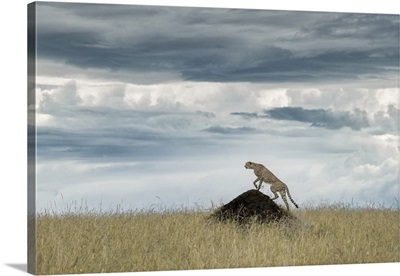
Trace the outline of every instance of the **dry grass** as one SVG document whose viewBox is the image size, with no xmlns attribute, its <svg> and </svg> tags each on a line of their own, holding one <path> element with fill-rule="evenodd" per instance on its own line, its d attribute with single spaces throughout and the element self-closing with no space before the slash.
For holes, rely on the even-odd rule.
<svg viewBox="0 0 400 276">
<path fill-rule="evenodd" d="M 45 214 L 39 215 L 37 219 L 37 274 L 52 274 L 171 270 L 182 270 L 212 268 L 256 267 L 277 266 L 395 262 L 400 262 L 399 210 L 382 209 L 352 209 L 333 207 L 320 208 L 297 211 L 293 213 L 305 223 L 301 226 L 287 227 L 276 224 L 268 225 L 252 224 L 245 227 L 240 227 L 233 223 L 222 223 L 207 219 L 211 213 L 204 211 L 165 211 L 161 213 L 151 212 L 76 215 L 66 214 L 57 216 Z"/>
</svg>

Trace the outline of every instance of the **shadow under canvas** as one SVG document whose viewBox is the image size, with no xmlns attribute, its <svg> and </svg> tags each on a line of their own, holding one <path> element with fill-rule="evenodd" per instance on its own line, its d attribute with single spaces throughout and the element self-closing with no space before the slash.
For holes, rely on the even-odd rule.
<svg viewBox="0 0 400 276">
<path fill-rule="evenodd" d="M 25 263 L 8 263 L 10 264 L 5 264 L 8 266 L 21 271 L 26 272 L 27 272 L 27 264 Z"/>
</svg>

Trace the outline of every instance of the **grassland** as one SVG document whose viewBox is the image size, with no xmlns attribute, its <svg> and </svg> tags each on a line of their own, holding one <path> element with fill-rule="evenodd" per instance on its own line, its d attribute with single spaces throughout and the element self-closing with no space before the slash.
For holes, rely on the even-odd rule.
<svg viewBox="0 0 400 276">
<path fill-rule="evenodd" d="M 293 213 L 304 223 L 290 227 L 278 224 L 253 224 L 245 226 L 239 226 L 232 222 L 223 223 L 208 219 L 211 211 L 167 210 L 160 212 L 119 212 L 111 214 L 64 214 L 60 215 L 42 214 L 37 216 L 37 274 L 54 274 L 169 270 L 186 270 L 193 269 L 310 265 L 329 264 L 400 262 L 400 253 L 399 210 L 364 208 L 355 209 L 327 206 L 327 207 L 302 209 Z"/>
</svg>

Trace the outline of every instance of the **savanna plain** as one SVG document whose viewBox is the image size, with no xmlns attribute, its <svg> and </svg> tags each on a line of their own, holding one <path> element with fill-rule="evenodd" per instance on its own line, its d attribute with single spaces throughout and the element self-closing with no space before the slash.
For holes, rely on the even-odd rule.
<svg viewBox="0 0 400 276">
<path fill-rule="evenodd" d="M 345 204 L 334 204 L 317 207 L 307 207 L 291 211 L 301 222 L 295 224 L 277 223 L 262 224 L 256 222 L 240 226 L 235 221 L 221 222 L 209 218 L 214 210 L 198 208 L 176 208 L 156 210 L 101 212 L 67 212 L 61 213 L 44 212 L 36 216 L 36 274 L 59 274 L 173 270 L 236 268 L 338 264 L 379 263 L 400 262 L 400 213 L 399 209 L 375 208 L 354 208 Z"/>
</svg>

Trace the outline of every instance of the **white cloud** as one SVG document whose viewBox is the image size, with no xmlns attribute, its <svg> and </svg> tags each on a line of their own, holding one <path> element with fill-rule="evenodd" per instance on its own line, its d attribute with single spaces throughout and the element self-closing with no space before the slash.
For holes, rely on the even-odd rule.
<svg viewBox="0 0 400 276">
<path fill-rule="evenodd" d="M 38 111 L 43 113 L 54 112 L 55 109 L 68 107 L 78 105 L 82 100 L 78 94 L 76 83 L 73 79 L 63 85 L 51 91 L 42 91 L 39 95 L 40 97 L 38 105 Z"/>
<path fill-rule="evenodd" d="M 323 88 L 309 87 L 287 90 L 287 95 L 292 106 L 301 106 L 307 108 L 320 108 L 344 111 L 352 111 L 357 108 L 368 112 L 372 114 L 381 110 L 385 110 L 390 104 L 398 108 L 398 97 L 399 93 L 398 88 L 379 88 L 375 89 L 371 88 L 356 88 L 339 85 L 336 87 L 329 87 Z"/>
<path fill-rule="evenodd" d="M 317 88 L 301 87 L 295 91 L 289 87 L 278 88 L 267 85 L 243 83 L 208 83 L 178 82 L 153 85 L 126 84 L 118 82 L 106 82 L 87 79 L 79 79 L 75 81 L 66 81 L 60 86 L 52 86 L 38 90 L 38 108 L 37 120 L 42 147 L 39 151 L 38 166 L 38 207 L 45 208 L 49 202 L 55 201 L 59 203 L 85 199 L 95 207 L 102 201 L 103 207 L 112 206 L 123 200 L 127 207 L 134 206 L 142 208 L 160 202 L 157 196 L 167 205 L 200 202 L 227 202 L 240 193 L 252 188 L 253 174 L 243 168 L 245 161 L 262 162 L 287 183 L 296 202 L 303 204 L 309 201 L 327 200 L 354 199 L 361 204 L 370 199 L 391 204 L 393 195 L 396 191 L 398 142 L 398 134 L 392 131 L 396 123 L 396 90 L 386 89 L 379 90 L 351 89 L 340 91 Z M 336 110 L 350 110 L 357 107 L 366 111 L 370 119 L 371 127 L 355 131 L 348 128 L 337 130 L 314 128 L 303 122 L 262 119 L 249 119 L 231 115 L 231 112 L 257 112 L 269 107 L 279 107 L 288 105 L 315 108 L 332 108 Z M 203 131 L 214 127 L 232 131 Z M 45 128 L 51 128 L 56 131 L 47 132 Z M 269 194 L 269 187 L 265 186 L 264 191 Z M 46 147 L 46 142 L 51 142 L 51 147 Z"/>
<path fill-rule="evenodd" d="M 316 193 L 324 199 L 339 200 L 343 197 L 347 200 L 353 199 L 359 204 L 366 203 L 367 200 L 375 200 L 376 203 L 385 202 L 388 204 L 393 204 L 398 190 L 398 161 L 397 136 L 391 135 L 386 138 L 380 136 L 361 135 L 354 137 L 347 137 L 346 142 L 349 147 L 355 148 L 347 153 L 332 154 L 329 159 L 321 160 L 319 164 L 323 164 L 323 167 L 318 167 L 316 173 L 310 173 L 308 181 L 310 188 L 317 187 Z M 307 199 L 311 199 L 314 197 L 310 194 Z M 334 142 L 328 139 L 327 143 Z"/>
</svg>

